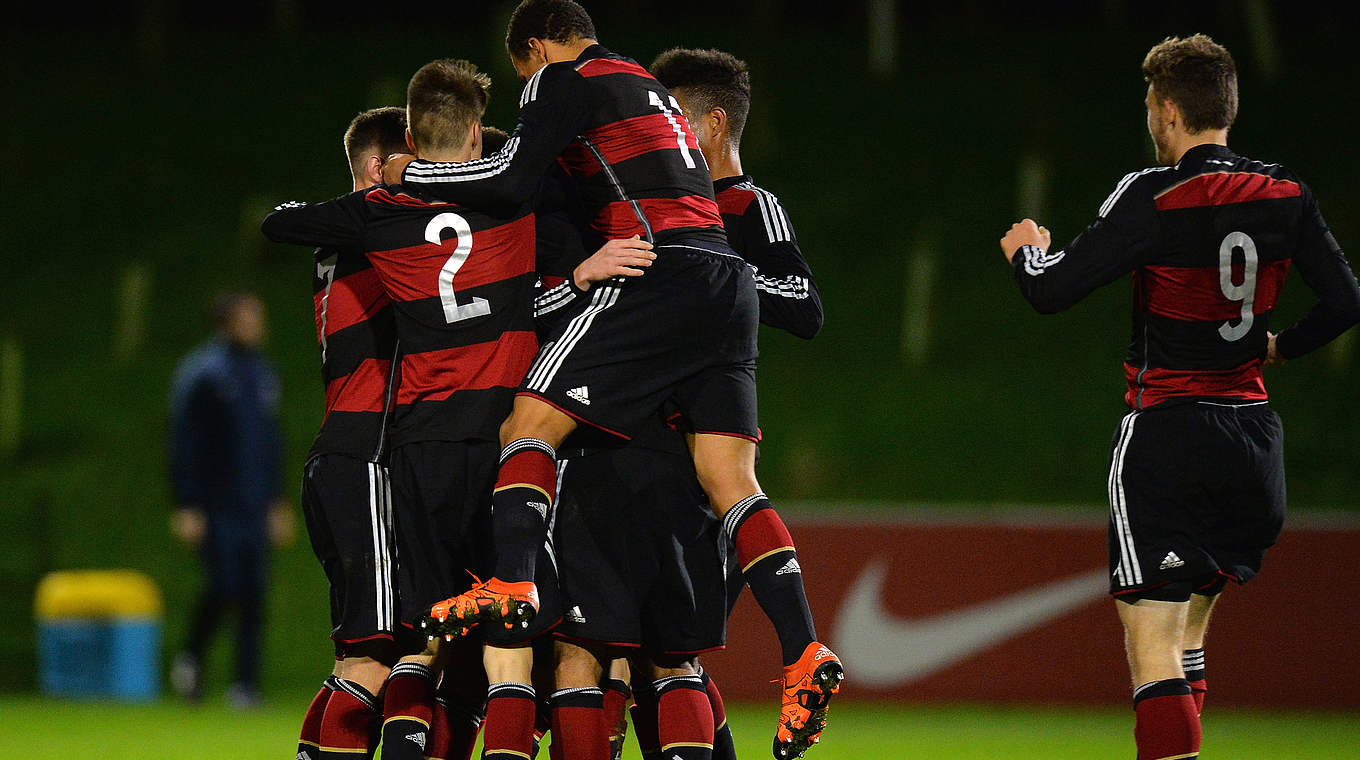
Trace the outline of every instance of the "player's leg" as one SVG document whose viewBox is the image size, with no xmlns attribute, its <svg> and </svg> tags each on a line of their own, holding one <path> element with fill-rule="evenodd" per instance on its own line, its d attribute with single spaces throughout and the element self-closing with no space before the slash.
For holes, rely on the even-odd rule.
<svg viewBox="0 0 1360 760">
<path fill-rule="evenodd" d="M 705 688 L 714 722 L 714 735 L 713 760 L 736 760 L 736 752 L 732 733 L 726 717 L 724 701 L 716 683 L 708 672 L 696 660 L 697 671 Z"/>
<path fill-rule="evenodd" d="M 436 676 L 442 665 L 440 654 L 442 638 L 428 639 L 423 651 L 401 657 L 391 670 L 382 689 L 383 722 L 381 732 L 382 760 L 421 760 L 430 741 L 430 733 L 435 705 Z"/>
<path fill-rule="evenodd" d="M 483 662 L 488 680 L 483 760 L 523 760 L 532 754 L 537 692 L 532 685 L 533 653 L 531 646 L 495 646 L 487 643 L 483 651 Z"/>
<path fill-rule="evenodd" d="M 1205 640 L 1210 616 L 1222 586 L 1222 579 L 1219 579 L 1211 593 L 1197 591 L 1191 596 L 1187 613 L 1187 621 L 1182 642 L 1182 667 L 1185 677 L 1191 688 L 1197 714 L 1202 714 L 1207 690 L 1207 683 L 1205 653 Z"/>
<path fill-rule="evenodd" d="M 537 611 L 539 599 L 534 583 L 534 567 L 547 530 L 547 516 L 556 498 L 556 448 L 577 425 L 574 419 L 537 397 L 522 395 L 516 397 L 511 413 L 502 426 L 500 464 L 492 498 L 492 542 L 495 547 L 496 560 L 492 577 L 461 594 L 434 605 L 430 612 L 430 624 L 437 633 L 452 633 L 484 621 L 505 621 L 510 624 L 527 623 Z"/>
<path fill-rule="evenodd" d="M 562 639 L 554 642 L 555 689 L 551 699 L 552 729 L 554 745 L 561 741 L 563 760 L 598 760 L 607 756 L 610 748 L 603 709 L 603 691 L 600 685 L 605 673 L 606 657 L 601 649 L 585 647 Z"/>
<path fill-rule="evenodd" d="M 1198 757 L 1201 738 L 1201 728 L 1190 685 L 1182 669 L 1182 647 L 1187 625 L 1188 602 L 1146 599 L 1120 600 L 1115 603 L 1125 631 L 1126 650 L 1134 688 L 1133 702 L 1136 715 L 1135 736 L 1139 758 L 1146 760 L 1164 760 Z"/>
<path fill-rule="evenodd" d="M 317 760 L 320 756 L 321 730 L 326 706 L 337 687 L 334 680 L 340 675 L 340 662 L 338 658 L 331 674 L 324 680 L 322 685 L 311 701 L 305 713 L 299 735 L 297 757 L 303 760 Z"/>
<path fill-rule="evenodd" d="M 642 672 L 646 673 L 651 681 L 650 690 L 656 713 L 657 742 L 661 756 L 669 760 L 711 760 L 713 751 L 713 715 L 701 678 L 697 673 L 697 661 L 672 656 L 659 655 L 633 664 Z M 643 735 L 639 729 L 639 740 Z"/>
<path fill-rule="evenodd" d="M 265 598 L 267 591 L 266 579 L 268 556 L 267 540 L 263 536 L 239 542 L 237 547 L 236 576 L 232 583 L 232 594 L 237 601 L 239 614 L 236 641 L 236 680 L 228 687 L 227 696 L 229 704 L 239 709 L 252 709 L 260 706 L 262 699 L 259 688 Z"/>
<path fill-rule="evenodd" d="M 328 760 L 370 756 L 378 741 L 382 718 L 382 706 L 378 697 L 391 664 L 397 658 L 390 641 L 375 641 L 344 647 L 333 683 L 335 690 L 326 706 L 320 729 L 319 757 Z"/>
<path fill-rule="evenodd" d="M 610 749 L 610 757 L 614 760 L 620 759 L 627 734 L 627 710 L 632 697 L 632 692 L 629 684 L 631 677 L 628 661 L 625 657 L 617 657 L 610 661 L 607 673 L 602 685 L 603 695 L 602 702 L 605 728 L 607 732 Z"/>
<path fill-rule="evenodd" d="M 447 659 L 442 669 L 437 687 L 429 743 L 426 749 L 426 757 L 436 760 L 470 760 L 483 721 L 487 684 L 481 660 L 481 648 L 477 640 L 464 638 L 443 644 Z"/>
</svg>

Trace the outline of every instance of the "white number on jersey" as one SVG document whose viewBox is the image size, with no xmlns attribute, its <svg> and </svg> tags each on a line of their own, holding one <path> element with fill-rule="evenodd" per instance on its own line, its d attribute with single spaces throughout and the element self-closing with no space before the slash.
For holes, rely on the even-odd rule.
<svg viewBox="0 0 1360 760">
<path fill-rule="evenodd" d="M 455 248 L 439 273 L 438 288 L 446 322 L 451 324 L 456 322 L 489 314 L 491 310 L 488 301 L 483 298 L 473 297 L 470 303 L 460 305 L 457 301 L 454 286 L 454 279 L 458 271 L 467 259 L 472 249 L 472 233 L 469 223 L 460 215 L 448 211 L 431 219 L 425 230 L 425 239 L 432 244 L 442 245 L 441 234 L 445 229 L 453 229 Z"/>
<path fill-rule="evenodd" d="M 326 283 L 321 300 L 319 334 L 322 362 L 326 362 L 327 344 L 327 335 L 326 331 L 328 315 L 328 303 L 334 279 L 338 256 L 333 254 L 320 261 L 316 262 L 316 272 L 318 277 L 324 279 Z"/>
<path fill-rule="evenodd" d="M 682 110 L 673 96 L 668 96 L 669 106 L 662 99 L 659 93 L 649 89 L 649 104 L 657 108 L 664 114 L 676 135 L 679 149 L 687 168 L 694 169 L 696 165 L 690 150 L 687 145 L 685 138 L 684 130 L 676 119 L 676 114 L 682 114 Z"/>
<path fill-rule="evenodd" d="M 1254 241 L 1244 233 L 1235 231 L 1224 237 L 1219 250 L 1219 278 L 1222 292 L 1229 301 L 1241 301 L 1241 319 L 1237 325 L 1233 326 L 1230 319 L 1219 327 L 1219 333 L 1225 341 L 1237 341 L 1250 333 L 1254 320 L 1254 304 L 1258 255 Z M 1233 261 L 1236 249 L 1241 249 L 1244 261 L 1243 281 L 1240 285 L 1233 282 Z"/>
</svg>

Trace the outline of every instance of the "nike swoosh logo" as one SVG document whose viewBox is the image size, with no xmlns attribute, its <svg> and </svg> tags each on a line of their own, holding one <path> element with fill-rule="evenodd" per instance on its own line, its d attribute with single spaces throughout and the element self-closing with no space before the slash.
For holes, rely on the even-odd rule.
<svg viewBox="0 0 1360 760">
<path fill-rule="evenodd" d="M 880 559 L 870 563 L 849 591 L 837 618 L 833 639 L 841 659 L 857 685 L 889 687 L 925 677 L 1093 601 L 1108 592 L 1108 571 L 1103 568 L 1045 584 L 1008 596 L 928 617 L 907 620 L 895 619 L 881 604 L 883 587 L 888 571 L 888 562 Z"/>
</svg>

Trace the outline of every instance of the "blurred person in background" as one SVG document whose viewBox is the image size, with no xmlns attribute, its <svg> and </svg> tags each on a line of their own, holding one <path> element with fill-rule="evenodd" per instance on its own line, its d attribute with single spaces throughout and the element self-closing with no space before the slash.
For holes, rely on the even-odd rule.
<svg viewBox="0 0 1360 760">
<path fill-rule="evenodd" d="M 185 648 L 177 657 L 171 674 L 172 686 L 184 698 L 197 702 L 203 698 L 203 658 L 229 606 L 238 611 L 235 680 L 227 692 L 229 703 L 242 708 L 259 704 L 260 652 L 268 545 L 291 539 L 294 524 L 289 504 L 281 498 L 282 437 L 277 416 L 280 388 L 277 371 L 261 350 L 266 334 L 266 311 L 262 300 L 250 292 L 220 294 L 210 306 L 214 335 L 186 356 L 175 371 L 170 394 L 169 470 L 177 507 L 170 522 L 173 534 L 186 544 L 198 550 L 204 569 L 203 587 L 193 615 Z"/>
</svg>

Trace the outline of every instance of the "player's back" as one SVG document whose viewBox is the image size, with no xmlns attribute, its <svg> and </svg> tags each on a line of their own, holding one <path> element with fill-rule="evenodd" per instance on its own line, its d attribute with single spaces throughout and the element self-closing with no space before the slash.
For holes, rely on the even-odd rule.
<svg viewBox="0 0 1360 760">
<path fill-rule="evenodd" d="M 1127 401 L 1132 408 L 1144 408 L 1177 397 L 1263 400 L 1267 398 L 1260 367 L 1266 351 L 1268 323 L 1308 222 L 1306 189 L 1288 169 L 1238 156 L 1223 146 L 1205 145 L 1191 150 L 1176 166 L 1130 175 L 1102 209 L 1102 217 L 1120 202 L 1120 193 L 1136 194 L 1154 221 L 1155 252 L 1134 274 L 1134 330 L 1125 368 L 1129 386 Z"/>
<path fill-rule="evenodd" d="M 706 236 L 722 241 L 721 219 L 718 215 L 710 177 L 698 143 L 673 96 L 638 63 L 597 45 L 586 50 L 575 63 L 552 64 L 537 75 L 557 76 L 552 67 L 572 67 L 590 104 L 584 131 L 564 152 L 559 160 L 568 173 L 579 181 L 582 201 L 593 214 L 592 227 L 602 238 L 613 239 L 644 233 L 631 202 L 639 203 L 659 243 L 682 236 Z M 527 93 L 532 97 L 535 83 L 531 80 Z"/>
<path fill-rule="evenodd" d="M 323 421 L 308 458 L 325 453 L 341 453 L 360 458 L 376 460 L 381 454 L 389 406 L 389 386 L 396 343 L 391 304 L 376 271 L 359 250 L 318 249 L 314 256 L 313 283 L 313 305 L 325 396 Z"/>
<path fill-rule="evenodd" d="M 364 250 L 393 301 L 401 353 L 396 412 L 392 437 L 394 446 L 417 440 L 497 439 L 497 428 L 509 410 L 513 392 L 538 349 L 531 310 L 535 279 L 534 214 L 524 211 L 508 216 L 498 216 L 381 186 L 365 194 L 366 215 Z"/>
</svg>

